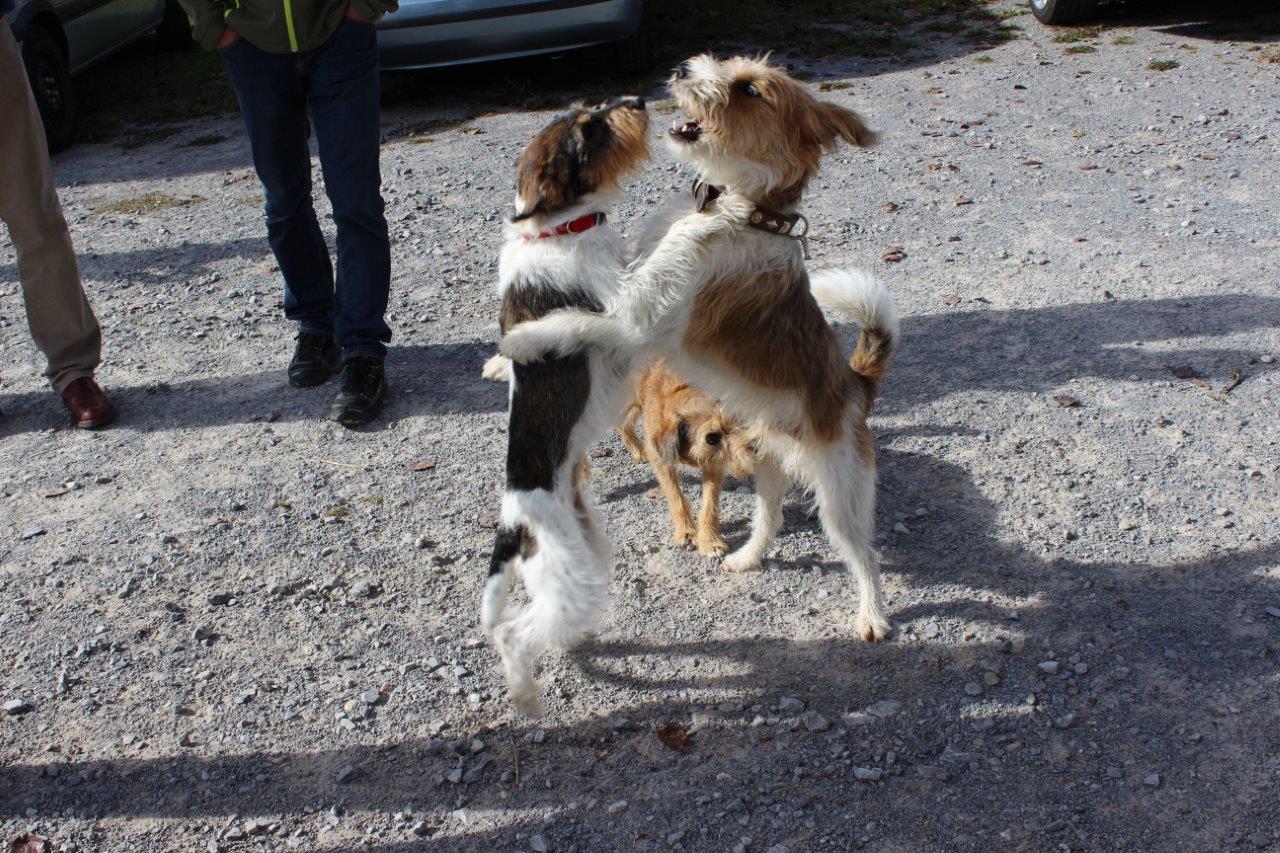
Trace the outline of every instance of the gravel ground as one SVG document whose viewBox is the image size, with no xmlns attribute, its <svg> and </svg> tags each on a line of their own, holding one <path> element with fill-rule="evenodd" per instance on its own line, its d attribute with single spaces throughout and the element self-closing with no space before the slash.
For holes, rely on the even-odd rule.
<svg viewBox="0 0 1280 853">
<path fill-rule="evenodd" d="M 288 329 L 237 118 L 200 122 L 148 147 L 78 146 L 55 164 L 91 295 L 107 331 L 105 381 L 123 411 L 117 427 L 95 435 L 70 430 L 42 382 L 20 308 L 12 251 L 0 247 L 0 832 L 39 832 L 67 851 L 419 850 L 1278 849 L 1280 845 L 1280 547 L 1277 543 L 1280 392 L 1280 194 L 1276 194 L 1277 18 L 1210 29 L 1174 17 L 1057 42 L 1024 15 L 1019 39 L 979 54 L 941 38 L 918 56 L 798 66 L 884 133 L 880 148 L 831 156 L 807 203 L 815 266 L 855 264 L 881 272 L 903 315 L 903 341 L 874 422 L 880 445 L 879 539 L 896 637 L 874 647 L 852 638 L 854 588 L 797 495 L 766 570 L 737 576 L 669 544 L 669 523 L 651 477 L 612 438 L 596 453 L 594 486 L 618 551 L 613 605 L 600 635 L 571 655 L 548 659 L 548 716 L 529 722 L 507 708 L 497 658 L 477 629 L 478 604 L 502 478 L 506 393 L 478 373 L 496 340 L 494 276 L 514 154 L 548 113 L 488 113 L 458 101 L 392 107 L 383 171 L 394 237 L 392 401 L 377 428 L 354 434 L 323 421 L 333 391 L 287 388 Z M 690 181 L 659 153 L 617 217 L 624 228 Z M 736 486 L 723 513 L 731 544 L 746 536 L 750 488 Z M 396 128 L 435 117 L 429 131 L 407 138 Z"/>
</svg>

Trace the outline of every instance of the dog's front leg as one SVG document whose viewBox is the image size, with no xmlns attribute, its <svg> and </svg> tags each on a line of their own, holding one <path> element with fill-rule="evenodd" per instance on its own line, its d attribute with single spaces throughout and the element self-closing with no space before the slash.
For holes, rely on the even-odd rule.
<svg viewBox="0 0 1280 853">
<path fill-rule="evenodd" d="M 521 323 L 515 326 L 504 335 L 500 343 L 500 353 L 515 362 L 526 363 L 556 356 L 565 356 L 589 349 L 623 353 L 636 347 L 636 339 L 626 324 L 617 318 L 574 309 L 565 309 L 550 313 L 538 319 Z"/>
<path fill-rule="evenodd" d="M 704 556 L 721 557 L 727 552 L 727 545 L 720 534 L 720 525 L 719 506 L 724 477 L 723 471 L 716 469 L 703 469 L 702 476 L 701 503 L 699 509 L 696 541 L 698 552 Z"/>
</svg>

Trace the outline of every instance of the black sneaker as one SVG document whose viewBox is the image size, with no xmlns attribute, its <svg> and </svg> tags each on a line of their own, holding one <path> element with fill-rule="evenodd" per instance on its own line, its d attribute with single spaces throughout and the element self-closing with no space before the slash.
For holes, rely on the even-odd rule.
<svg viewBox="0 0 1280 853">
<path fill-rule="evenodd" d="M 341 389 L 336 398 L 330 414 L 331 419 L 349 428 L 355 428 L 367 424 L 379 415 L 386 394 L 387 386 L 383 359 L 361 355 L 347 360 L 342 367 Z"/>
<path fill-rule="evenodd" d="M 289 384 L 296 387 L 314 387 L 325 382 L 341 368 L 341 351 L 332 337 L 320 334 L 303 332 L 298 334 L 296 348 L 288 369 Z"/>
</svg>

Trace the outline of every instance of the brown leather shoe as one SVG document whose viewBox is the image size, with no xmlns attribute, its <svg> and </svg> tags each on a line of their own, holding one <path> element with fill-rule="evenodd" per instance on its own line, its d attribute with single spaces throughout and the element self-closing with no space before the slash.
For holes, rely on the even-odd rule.
<svg viewBox="0 0 1280 853">
<path fill-rule="evenodd" d="M 116 413 L 110 400 L 91 377 L 83 377 L 72 382 L 63 392 L 63 399 L 77 428 L 88 429 L 97 429 L 107 426 L 115 419 Z"/>
</svg>

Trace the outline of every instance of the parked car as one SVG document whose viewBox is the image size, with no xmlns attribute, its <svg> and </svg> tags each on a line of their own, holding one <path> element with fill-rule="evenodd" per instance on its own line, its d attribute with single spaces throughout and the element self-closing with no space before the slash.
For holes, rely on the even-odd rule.
<svg viewBox="0 0 1280 853">
<path fill-rule="evenodd" d="M 385 69 L 418 69 L 558 53 L 584 47 L 601 46 L 608 52 L 609 66 L 626 75 L 648 70 L 651 60 L 650 48 L 641 25 L 643 0 L 400 0 L 399 10 L 386 16 L 378 25 L 381 66 Z"/>
<path fill-rule="evenodd" d="M 1031 8 L 1034 15 L 1041 23 L 1052 24 L 1073 24 L 1082 22 L 1094 16 L 1098 10 L 1097 0 L 1030 0 Z"/>
<path fill-rule="evenodd" d="M 20 47 L 32 88 L 43 119 L 50 149 L 55 151 L 69 146 L 74 138 L 76 117 L 71 78 L 152 30 L 157 30 L 162 46 L 186 50 L 192 43 L 190 24 L 185 13 L 175 0 L 16 0 L 16 7 L 8 19 Z"/>
</svg>

